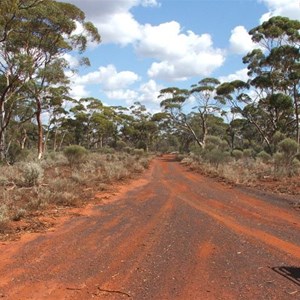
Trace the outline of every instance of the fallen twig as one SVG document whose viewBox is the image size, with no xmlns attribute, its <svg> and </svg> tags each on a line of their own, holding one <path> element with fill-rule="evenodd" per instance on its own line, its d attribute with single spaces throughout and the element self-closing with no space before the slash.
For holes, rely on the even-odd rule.
<svg viewBox="0 0 300 300">
<path fill-rule="evenodd" d="M 82 288 L 78 288 L 66 287 L 67 290 L 76 290 L 77 291 L 82 290 Z"/>
<path fill-rule="evenodd" d="M 131 297 L 128 293 L 116 290 L 109 290 L 98 287 L 97 288 L 100 292 L 115 293 L 127 296 L 128 298 L 132 298 Z"/>
</svg>

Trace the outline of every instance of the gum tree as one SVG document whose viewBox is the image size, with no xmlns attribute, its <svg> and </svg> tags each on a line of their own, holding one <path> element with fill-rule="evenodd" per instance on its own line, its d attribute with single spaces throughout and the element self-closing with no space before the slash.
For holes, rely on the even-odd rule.
<svg viewBox="0 0 300 300">
<path fill-rule="evenodd" d="M 262 105 L 269 106 L 273 103 L 278 110 L 280 104 L 285 109 L 289 101 L 289 96 L 292 100 L 294 115 L 294 121 L 286 124 L 292 126 L 298 145 L 300 142 L 299 105 L 300 77 L 300 55 L 299 51 L 300 41 L 300 22 L 296 20 L 291 20 L 287 18 L 278 16 L 272 18 L 260 25 L 254 28 L 249 32 L 252 37 L 252 40 L 258 44 L 260 48 L 254 50 L 248 54 L 243 58 L 244 63 L 248 64 L 249 74 L 251 78 L 250 83 L 256 90 L 259 94 Z M 276 113 L 273 106 L 273 118 Z"/>
<path fill-rule="evenodd" d="M 74 5 L 51 0 L 31 1 L 18 0 L 13 2 L 13 8 L 9 6 L 3 6 L 0 32 L 3 40 L 0 45 L 0 79 L 1 83 L 0 96 L 0 147 L 1 159 L 5 158 L 5 132 L 16 104 L 25 99 L 30 99 L 36 104 L 36 120 L 38 127 L 38 158 L 42 157 L 44 151 L 43 138 L 43 129 L 41 117 L 43 108 L 51 97 L 52 92 L 68 84 L 64 71 L 68 66 L 63 54 L 77 49 L 81 54 L 86 48 L 88 39 L 99 42 L 100 36 L 92 23 L 86 22 L 84 13 Z M 83 28 L 82 32 L 74 34 L 79 25 Z M 22 6 L 26 4 L 26 9 Z M 6 17 L 7 21 L 3 21 Z"/>
</svg>

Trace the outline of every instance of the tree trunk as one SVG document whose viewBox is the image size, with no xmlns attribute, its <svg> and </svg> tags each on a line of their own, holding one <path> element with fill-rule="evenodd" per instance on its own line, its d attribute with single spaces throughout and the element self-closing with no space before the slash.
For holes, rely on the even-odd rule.
<svg viewBox="0 0 300 300">
<path fill-rule="evenodd" d="M 36 116 L 38 128 L 38 159 L 40 160 L 42 157 L 44 153 L 43 132 L 43 128 L 42 124 L 41 115 L 42 110 L 41 107 L 41 103 L 39 99 L 36 99 L 37 109 Z"/>
<path fill-rule="evenodd" d="M 57 148 L 57 133 L 58 131 L 56 127 L 54 134 L 53 143 L 53 151 L 55 152 Z"/>
<path fill-rule="evenodd" d="M 203 141 L 200 140 L 197 136 L 195 132 L 191 126 L 186 122 L 185 123 L 186 126 L 192 134 L 194 138 L 198 145 L 202 148 L 204 148 L 204 144 Z"/>
<path fill-rule="evenodd" d="M 59 146 L 58 150 L 61 151 L 65 136 L 66 136 L 66 132 L 64 132 L 61 140 Z"/>
<path fill-rule="evenodd" d="M 272 150 L 271 144 L 269 140 L 266 135 L 265 135 L 260 127 L 256 122 L 251 119 L 248 119 L 250 123 L 252 123 L 257 129 L 266 143 L 268 147 L 271 154 L 273 153 L 273 148 Z"/>
<path fill-rule="evenodd" d="M 20 145 L 21 149 L 23 150 L 25 149 L 25 145 L 28 137 L 27 132 L 24 128 L 23 130 L 23 133 L 24 135 L 21 140 Z"/>
<path fill-rule="evenodd" d="M 5 161 L 6 157 L 6 151 L 5 134 L 5 130 L 0 129 L 0 158 L 2 162 Z"/>
<path fill-rule="evenodd" d="M 1 161 L 4 161 L 6 156 L 6 148 L 5 133 L 6 129 L 4 124 L 5 116 L 5 111 L 4 102 L 5 101 L 1 100 L 1 105 L 0 110 L 1 108 L 0 115 L 0 157 Z"/>
<path fill-rule="evenodd" d="M 297 88 L 295 83 L 294 86 L 294 102 L 295 110 L 296 126 L 296 140 L 298 144 L 298 153 L 300 149 L 299 150 L 300 144 L 300 130 L 299 125 L 300 127 L 299 120 L 299 111 L 297 97 Z"/>
</svg>

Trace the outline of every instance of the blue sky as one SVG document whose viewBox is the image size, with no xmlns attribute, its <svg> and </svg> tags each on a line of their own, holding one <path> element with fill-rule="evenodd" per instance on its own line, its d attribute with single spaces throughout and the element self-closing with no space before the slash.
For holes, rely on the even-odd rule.
<svg viewBox="0 0 300 300">
<path fill-rule="evenodd" d="M 276 15 L 286 16 L 293 19 L 300 19 L 300 0 L 294 0 L 118 0 L 63 0 L 79 6 L 85 13 L 87 20 L 92 21 L 97 27 L 102 37 L 102 42 L 99 46 L 91 44 L 85 54 L 91 60 L 91 66 L 79 69 L 79 73 L 71 75 L 72 83 L 72 96 L 78 99 L 84 97 L 94 97 L 99 99 L 107 105 L 115 105 L 130 106 L 133 102 L 138 101 L 145 105 L 152 111 L 156 111 L 160 108 L 157 98 L 160 89 L 172 86 L 187 88 L 191 85 L 206 77 L 215 77 L 223 81 L 239 78 L 247 80 L 245 65 L 242 64 L 242 58 L 245 54 L 256 46 L 252 42 L 247 32 L 251 29 L 270 17 Z M 73 66 L 77 67 L 77 56 L 69 54 L 67 58 Z"/>
</svg>

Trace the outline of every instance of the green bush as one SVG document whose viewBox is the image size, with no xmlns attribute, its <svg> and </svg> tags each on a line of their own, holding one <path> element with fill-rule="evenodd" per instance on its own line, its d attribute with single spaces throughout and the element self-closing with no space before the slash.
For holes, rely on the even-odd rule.
<svg viewBox="0 0 300 300">
<path fill-rule="evenodd" d="M 211 164 L 216 166 L 218 168 L 219 165 L 228 162 L 230 159 L 230 153 L 227 151 L 223 151 L 217 148 L 216 148 L 209 151 L 205 151 L 204 158 L 207 161 Z"/>
<path fill-rule="evenodd" d="M 144 149 L 134 149 L 133 154 L 139 157 L 143 156 L 144 154 Z"/>
<path fill-rule="evenodd" d="M 299 161 L 297 158 L 298 145 L 296 141 L 290 138 L 287 138 L 283 140 L 278 144 L 278 148 L 279 152 L 278 152 L 274 155 L 274 159 L 275 173 L 278 175 L 286 175 L 291 176 L 298 173 L 300 165 Z"/>
<path fill-rule="evenodd" d="M 237 160 L 241 159 L 243 156 L 243 151 L 235 149 L 235 150 L 232 151 L 232 156 Z"/>
<path fill-rule="evenodd" d="M 252 158 L 253 156 L 253 150 L 251 149 L 244 149 L 243 152 L 243 157 L 246 158 Z"/>
<path fill-rule="evenodd" d="M 262 151 L 258 153 L 256 157 L 258 159 L 265 163 L 267 163 L 271 161 L 272 157 L 271 155 L 264 151 Z"/>
<path fill-rule="evenodd" d="M 279 152 L 283 153 L 287 160 L 292 160 L 290 159 L 294 158 L 297 153 L 298 147 L 298 145 L 296 141 L 290 138 L 285 138 L 287 139 L 282 140 L 278 145 Z"/>
<path fill-rule="evenodd" d="M 63 152 L 67 159 L 70 165 L 77 165 L 83 163 L 86 157 L 88 152 L 84 147 L 77 145 L 71 145 L 67 147 L 66 147 Z"/>
<path fill-rule="evenodd" d="M 124 150 L 127 146 L 127 144 L 123 141 L 117 141 L 116 144 L 116 150 L 120 151 Z"/>
<path fill-rule="evenodd" d="M 28 162 L 30 163 L 26 163 L 22 164 L 21 169 L 21 170 L 23 174 L 23 182 L 22 182 L 24 186 L 31 187 L 39 185 L 43 178 L 44 172 L 40 164 L 39 164 L 35 162 Z"/>
</svg>

